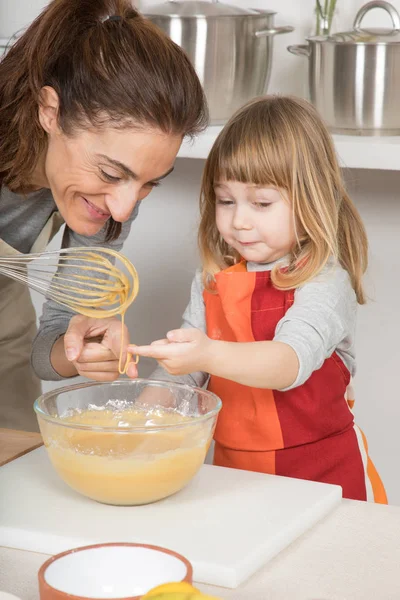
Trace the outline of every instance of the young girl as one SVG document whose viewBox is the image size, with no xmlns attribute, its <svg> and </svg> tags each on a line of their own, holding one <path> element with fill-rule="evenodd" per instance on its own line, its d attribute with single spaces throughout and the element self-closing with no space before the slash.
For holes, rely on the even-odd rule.
<svg viewBox="0 0 400 600">
<path fill-rule="evenodd" d="M 205 384 L 222 399 L 223 405 L 216 428 L 214 464 L 218 465 L 342 485 L 343 497 L 387 503 L 385 490 L 369 457 L 365 436 L 355 424 L 347 391 L 355 366 L 355 332 L 357 305 L 366 302 L 361 279 L 367 265 L 367 238 L 359 214 L 346 193 L 331 138 L 316 111 L 309 103 L 295 98 L 270 96 L 254 100 L 238 111 L 220 133 L 206 162 L 202 186 L 199 240 L 203 266 L 193 281 L 190 302 L 185 312 L 182 329 L 168 332 L 167 337 L 148 346 L 130 348 L 136 355 L 156 357 L 162 367 L 152 377 L 165 379 L 170 374 L 184 382 L 200 386 Z"/>
</svg>

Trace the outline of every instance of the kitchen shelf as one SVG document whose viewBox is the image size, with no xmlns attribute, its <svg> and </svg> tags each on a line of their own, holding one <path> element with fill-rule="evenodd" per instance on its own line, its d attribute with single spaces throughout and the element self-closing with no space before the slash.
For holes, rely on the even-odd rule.
<svg viewBox="0 0 400 600">
<path fill-rule="evenodd" d="M 333 135 L 333 137 L 340 162 L 343 167 L 385 170 L 400 170 L 400 136 L 369 137 L 359 136 Z M 183 158 L 206 159 L 214 141 L 221 130 L 223 126 L 210 126 L 206 131 L 196 138 L 194 142 L 186 141 L 183 143 L 178 156 Z"/>
</svg>

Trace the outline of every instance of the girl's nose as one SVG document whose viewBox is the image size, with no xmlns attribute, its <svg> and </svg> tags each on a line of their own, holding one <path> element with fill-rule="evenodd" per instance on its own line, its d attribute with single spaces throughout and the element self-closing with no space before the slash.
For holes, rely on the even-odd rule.
<svg viewBox="0 0 400 600">
<path fill-rule="evenodd" d="M 251 221 L 248 212 L 245 207 L 240 206 L 236 206 L 233 218 L 233 227 L 238 230 L 243 229 L 251 229 L 252 227 Z"/>
</svg>

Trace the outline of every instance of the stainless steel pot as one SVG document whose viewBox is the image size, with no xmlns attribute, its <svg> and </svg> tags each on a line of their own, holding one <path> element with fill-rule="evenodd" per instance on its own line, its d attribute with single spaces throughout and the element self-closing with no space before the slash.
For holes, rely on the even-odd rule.
<svg viewBox="0 0 400 600">
<path fill-rule="evenodd" d="M 199 0 L 171 0 L 164 3 L 146 8 L 144 15 L 168 34 L 172 40 L 184 49 L 193 63 L 204 89 L 209 104 L 211 123 L 216 124 L 225 122 L 237 108 L 253 97 L 265 93 L 269 82 L 272 61 L 273 35 L 294 31 L 292 26 L 274 27 L 274 11 L 249 10 L 214 1 L 210 2 Z"/>
<path fill-rule="evenodd" d="M 400 17 L 393 5 L 381 0 L 375 0 L 364 5 L 358 12 L 355 18 L 353 30 L 324 37 L 315 36 L 307 38 L 308 44 L 287 47 L 290 52 L 297 55 L 306 55 L 309 59 L 309 78 L 310 98 L 332 131 L 338 133 L 362 135 L 400 135 Z M 373 8 L 381 8 L 388 12 L 392 20 L 392 28 L 388 29 L 379 28 L 361 29 L 362 18 Z"/>
</svg>

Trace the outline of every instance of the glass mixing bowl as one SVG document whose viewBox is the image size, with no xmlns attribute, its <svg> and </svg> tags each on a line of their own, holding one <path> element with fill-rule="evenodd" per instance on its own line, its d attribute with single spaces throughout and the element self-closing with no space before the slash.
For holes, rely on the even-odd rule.
<svg viewBox="0 0 400 600">
<path fill-rule="evenodd" d="M 34 406 L 44 443 L 53 466 L 62 479 L 75 490 L 88 497 L 103 503 L 118 505 L 139 505 L 156 501 L 176 493 L 190 481 L 202 465 L 211 442 L 221 404 L 219 398 L 211 392 L 181 384 L 144 379 L 122 380 L 109 383 L 92 382 L 59 388 L 44 394 L 36 400 Z"/>
</svg>

